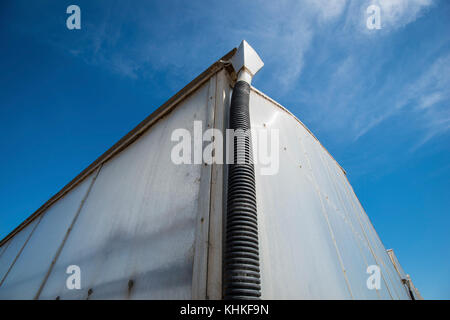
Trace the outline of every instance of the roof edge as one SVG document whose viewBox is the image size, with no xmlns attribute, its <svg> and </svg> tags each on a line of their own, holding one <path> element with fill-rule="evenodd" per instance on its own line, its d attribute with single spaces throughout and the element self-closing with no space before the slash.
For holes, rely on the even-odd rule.
<svg viewBox="0 0 450 320">
<path fill-rule="evenodd" d="M 230 60 L 238 49 L 234 48 L 218 60 L 159 107 L 142 121 L 133 129 L 100 156 L 47 201 L 32 214 L 0 241 L 0 248 L 9 240 L 48 209 L 52 204 L 59 200 L 99 167 L 113 157 L 119 153 L 135 141 L 151 127 L 156 122 L 175 108 L 178 103 L 189 95 L 208 80 L 215 74 L 227 66 L 226 61 Z"/>
<path fill-rule="evenodd" d="M 271 102 L 291 116 L 304 127 L 319 144 L 327 153 L 338 166 L 341 169 L 345 176 L 347 175 L 346 171 L 345 170 L 339 163 L 330 153 L 323 145 L 320 141 L 304 123 L 300 120 L 291 112 L 285 107 L 276 101 L 259 90 L 252 86 L 251 85 L 251 90 L 265 99 Z"/>
</svg>

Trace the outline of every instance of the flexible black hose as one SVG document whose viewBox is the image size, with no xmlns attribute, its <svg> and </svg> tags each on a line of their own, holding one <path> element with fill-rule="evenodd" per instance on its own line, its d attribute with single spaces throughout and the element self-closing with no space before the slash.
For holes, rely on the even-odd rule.
<svg viewBox="0 0 450 320">
<path fill-rule="evenodd" d="M 238 81 L 235 85 L 231 99 L 230 112 L 230 129 L 235 129 L 235 135 L 233 143 L 234 153 L 234 164 L 228 164 L 228 183 L 225 250 L 224 261 L 224 299 L 258 299 L 261 295 L 259 257 L 257 211 L 254 168 L 251 144 L 249 106 L 250 85 L 244 81 Z M 243 130 L 247 133 L 238 141 L 237 130 Z"/>
</svg>

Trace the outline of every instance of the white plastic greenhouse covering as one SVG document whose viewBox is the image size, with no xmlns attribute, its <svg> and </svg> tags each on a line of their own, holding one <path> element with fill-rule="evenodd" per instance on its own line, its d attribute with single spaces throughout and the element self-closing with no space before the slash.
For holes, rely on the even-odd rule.
<svg viewBox="0 0 450 320">
<path fill-rule="evenodd" d="M 222 299 L 222 238 L 226 166 L 218 164 L 176 165 L 171 160 L 171 133 L 178 128 L 188 129 L 193 136 L 193 120 L 202 121 L 203 128 L 225 128 L 234 74 L 219 60 L 164 105 L 158 111 L 98 160 L 55 198 L 26 221 L 0 243 L 0 299 Z M 260 175 L 259 164 L 255 165 L 260 251 L 262 299 L 410 299 L 402 280 L 347 179 L 344 171 L 306 127 L 283 107 L 252 87 L 250 98 L 251 124 L 253 128 L 263 127 L 279 129 L 280 162 L 278 175 Z M 366 271 L 369 265 L 379 265 L 382 280 L 380 290 L 369 290 L 366 283 L 369 275 Z M 75 264 L 81 269 L 81 289 L 67 289 L 67 268 Z"/>
<path fill-rule="evenodd" d="M 262 289 L 262 299 L 410 299 L 399 276 L 395 270 L 383 245 L 352 189 L 343 170 L 305 126 L 284 108 L 254 88 L 250 96 L 250 111 L 252 122 L 252 128 L 263 127 L 279 130 L 280 157 L 279 172 L 274 175 L 256 175 L 256 182 L 260 240 Z M 369 265 L 378 265 L 381 271 L 381 286 L 379 290 L 369 290 L 366 283 L 369 275 L 366 271 Z"/>
</svg>

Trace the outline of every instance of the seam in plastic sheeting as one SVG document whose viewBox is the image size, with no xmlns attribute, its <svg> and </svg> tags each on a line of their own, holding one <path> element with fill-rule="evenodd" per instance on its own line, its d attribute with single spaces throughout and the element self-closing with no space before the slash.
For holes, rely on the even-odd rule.
<svg viewBox="0 0 450 320">
<path fill-rule="evenodd" d="M 401 294 L 398 292 L 395 280 L 396 275 L 392 273 L 388 265 L 386 265 L 384 260 L 381 256 L 380 259 L 381 263 L 384 268 L 388 278 L 392 285 L 393 290 L 397 296 L 397 299 L 401 299 Z M 379 238 L 378 239 L 378 240 L 381 246 L 382 252 L 380 253 L 384 254 L 390 259 L 387 255 L 387 253 L 385 247 Z M 371 230 L 373 234 L 375 239 L 373 240 L 376 241 L 377 237 L 375 233 L 374 234 L 375 229 L 374 229 L 372 224 L 368 225 L 369 232 Z M 398 279 L 398 283 L 401 283 L 401 279 L 399 277 Z"/>
<path fill-rule="evenodd" d="M 361 255 L 356 258 L 361 259 L 362 265 L 367 264 L 359 242 L 353 226 L 351 217 L 346 214 L 347 210 L 340 196 L 338 189 L 334 186 L 334 182 L 331 175 L 328 171 L 328 162 L 325 161 L 323 154 L 323 149 L 316 141 L 312 140 L 309 146 L 311 150 L 318 162 L 321 166 L 323 174 L 322 179 L 325 179 L 328 183 L 329 189 L 318 188 L 317 191 L 325 200 L 324 201 L 326 205 L 330 206 L 333 211 L 326 210 L 327 216 L 330 220 L 331 229 L 339 230 L 339 223 L 343 223 L 345 228 L 349 229 L 350 233 L 346 233 L 347 237 L 350 237 L 354 245 L 355 253 L 356 255 L 358 251 Z M 346 258 L 345 250 L 345 246 L 341 244 L 345 242 L 341 235 L 337 238 L 338 246 L 342 255 L 343 263 L 345 267 L 346 273 L 349 277 L 350 286 L 353 292 L 356 294 L 357 287 L 353 288 L 354 279 L 351 281 L 352 276 L 351 272 L 354 272 L 351 261 L 348 256 Z M 359 272 L 356 276 L 362 276 Z M 307 138 L 309 142 L 311 139 Z M 375 295 L 379 298 L 378 294 Z"/>
<path fill-rule="evenodd" d="M 337 186 L 336 176 L 330 168 L 328 161 L 324 159 L 322 154 L 318 154 L 323 164 L 326 167 L 329 179 L 332 183 L 332 187 L 341 206 L 343 211 L 346 218 L 349 222 L 351 229 L 352 233 L 354 236 L 358 247 L 362 257 L 367 267 L 369 266 L 367 260 L 360 243 L 358 240 L 359 238 L 362 242 L 362 243 L 366 242 L 367 247 L 371 253 L 374 258 L 375 262 L 377 263 L 376 259 L 372 252 L 371 244 L 367 242 L 367 239 L 364 241 L 356 230 L 351 218 L 347 211 L 345 207 L 344 195 L 340 192 Z M 381 298 L 380 293 L 378 289 L 376 289 L 377 295 L 380 300 Z M 387 287 L 387 284 L 384 278 L 383 273 L 381 273 L 383 280 Z M 361 231 L 364 233 L 364 230 L 360 224 Z M 351 202 L 346 193 L 347 199 Z M 358 214 L 356 211 L 355 213 L 356 217 Z M 357 221 L 359 222 L 359 217 Z M 390 296 L 392 297 L 388 290 Z"/>
<path fill-rule="evenodd" d="M 398 283 L 402 284 L 401 287 L 403 288 L 402 280 L 400 276 L 395 270 L 396 269 L 392 269 L 393 267 L 391 260 L 386 250 L 386 247 L 381 240 L 381 238 L 379 236 L 372 223 L 370 223 L 370 228 L 372 229 L 376 239 L 378 239 L 378 240 L 381 245 L 383 249 L 383 254 L 385 255 L 386 261 L 386 263 L 390 266 L 386 266 L 386 267 L 390 273 L 392 273 L 394 279 L 397 278 Z M 400 300 L 401 298 L 401 293 L 399 296 Z M 371 221 L 369 220 L 368 220 L 369 222 Z M 409 296 L 409 294 L 406 295 Z"/>
<path fill-rule="evenodd" d="M 41 216 L 34 227 L 33 228 L 27 238 L 19 251 L 11 264 L 7 271 L 3 277 L 0 282 L 0 287 L 3 284 L 6 278 L 13 267 L 18 258 L 21 254 L 23 250 L 27 244 L 33 233 L 36 228 L 39 224 L 42 219 L 42 216 Z"/>
<path fill-rule="evenodd" d="M 363 221 L 361 221 L 361 215 L 363 211 L 361 207 L 357 208 L 355 205 L 354 200 L 350 199 L 353 207 L 354 207 L 357 214 L 357 217 L 360 224 L 365 238 L 369 246 L 371 252 L 378 266 L 383 267 L 385 271 L 380 273 L 382 277 L 389 294 L 393 300 L 394 298 L 392 290 L 398 295 L 396 291 L 393 282 L 390 286 L 388 282 L 392 282 L 392 280 L 390 279 L 388 271 L 381 258 L 375 253 L 374 244 L 372 244 L 367 234 L 370 230 L 370 227 Z M 356 196 L 353 191 L 348 189 L 349 185 L 348 180 L 347 183 L 344 183 L 347 193 L 352 198 L 351 195 L 352 193 L 356 199 Z M 387 281 L 386 277 L 388 277 Z"/>
<path fill-rule="evenodd" d="M 211 217 L 211 213 L 213 205 L 213 201 L 214 201 L 212 192 L 213 186 L 213 182 L 212 175 L 214 162 L 211 165 L 211 177 L 209 185 L 209 200 L 208 213 L 207 236 L 207 243 L 210 244 L 210 231 Z M 217 81 L 218 73 L 213 77 L 215 77 L 214 103 L 212 124 L 211 128 L 215 130 L 215 122 L 217 114 L 216 115 L 217 103 Z M 208 290 L 209 268 L 209 247 L 206 250 L 206 275 L 205 299 L 208 295 Z M 208 101 L 207 104 L 208 106 Z"/>
<path fill-rule="evenodd" d="M 360 243 L 358 240 L 360 238 L 359 233 L 355 229 L 349 215 L 345 209 L 345 202 L 342 195 L 339 191 L 337 187 L 337 183 L 335 173 L 334 175 L 331 169 L 330 169 L 328 161 L 324 159 L 322 154 L 320 152 L 319 156 L 322 162 L 326 168 L 328 176 L 332 182 L 332 186 L 336 194 L 337 198 L 341 205 L 345 216 L 346 216 L 350 224 L 352 233 L 356 239 L 356 243 L 358 247 L 362 257 L 367 267 L 370 266 L 369 265 Z M 379 299 L 381 299 L 380 291 L 376 288 L 376 292 Z M 373 256 L 372 250 L 369 243 L 367 243 L 369 249 Z M 360 227 L 363 233 L 364 231 L 361 225 Z M 386 283 L 382 272 L 383 280 Z M 377 261 L 374 256 L 375 263 Z M 391 297 L 390 292 L 388 291 Z M 364 243 L 364 240 L 362 239 Z M 359 222 L 359 217 L 358 220 Z M 367 238 L 366 241 L 367 242 Z"/>
<path fill-rule="evenodd" d="M 199 190 L 200 194 L 204 190 L 208 192 L 207 197 L 203 194 L 198 197 L 198 215 L 195 229 L 194 252 L 194 256 L 192 282 L 192 299 L 206 299 L 208 272 L 208 258 L 209 228 L 211 200 L 211 187 L 212 165 L 208 165 L 203 160 L 201 165 L 200 176 L 200 185 Z M 208 80 L 208 88 L 206 98 L 206 116 L 205 123 L 208 129 L 214 129 L 214 124 L 216 97 L 217 73 Z M 207 142 L 202 142 L 202 151 L 204 146 Z"/>
<path fill-rule="evenodd" d="M 211 195 L 209 230 L 208 264 L 207 273 L 207 286 L 206 299 L 210 299 L 217 300 L 222 299 L 222 268 L 223 234 L 222 230 L 224 218 L 223 217 L 224 210 L 223 208 L 225 183 L 224 185 L 225 173 L 224 169 L 226 165 L 214 163 L 212 166 Z M 227 79 L 226 71 L 222 71 L 216 74 L 216 97 L 215 106 L 214 129 L 218 129 L 224 132 L 226 127 L 226 111 L 229 106 L 228 93 L 229 83 Z M 221 160 L 223 164 L 224 157 L 224 153 Z M 222 148 L 226 147 L 224 143 Z M 215 147 L 219 146 L 215 144 Z"/>
<path fill-rule="evenodd" d="M 32 222 L 55 202 L 61 198 L 83 180 L 90 175 L 103 164 L 111 159 L 135 141 L 151 127 L 157 122 L 171 112 L 176 105 L 198 89 L 207 81 L 218 72 L 228 67 L 222 62 L 227 60 L 233 56 L 238 49 L 234 48 L 220 59 L 214 63 L 169 99 L 142 121 L 134 128 L 124 136 L 116 143 L 93 162 L 79 174 L 67 184 L 56 194 L 46 202 L 37 210 L 5 237 L 0 239 L 0 244 L 3 245 Z"/>
<path fill-rule="evenodd" d="M 8 241 L 8 242 L 4 244 L 1 248 L 0 255 L 0 259 L 1 257 L 5 251 L 6 251 L 8 247 L 11 242 L 12 241 Z"/>
<path fill-rule="evenodd" d="M 103 165 L 102 163 L 98 169 L 90 184 L 89 188 L 87 189 L 86 193 L 80 203 L 80 205 L 66 233 L 66 234 L 57 250 L 49 268 L 36 294 L 34 298 L 35 300 L 38 299 L 49 277 L 58 258 L 76 222 L 78 217 L 80 214 L 85 202 L 86 201 L 91 190 L 100 172 Z M 41 218 L 45 215 L 41 215 Z"/>
<path fill-rule="evenodd" d="M 380 259 L 375 252 L 374 248 L 369 239 L 366 231 L 361 220 L 360 213 L 361 215 L 360 209 L 358 209 L 355 205 L 354 201 L 351 196 L 352 192 L 348 189 L 348 184 L 344 183 L 346 191 L 348 197 L 350 197 L 350 201 L 352 205 L 355 210 L 356 216 L 360 225 L 362 231 L 366 242 L 367 242 L 368 246 L 373 257 L 378 266 L 381 266 Z M 391 299 L 393 299 L 393 295 L 392 295 L 390 287 L 387 281 L 385 276 L 385 272 L 381 272 L 381 275 Z"/>
<path fill-rule="evenodd" d="M 322 213 L 326 221 L 330 234 L 330 236 L 334 244 L 337 255 L 344 277 L 349 293 L 352 299 L 354 298 L 346 272 L 345 266 L 342 259 L 334 234 L 333 230 L 329 221 L 326 210 L 324 206 L 322 196 L 319 190 L 312 168 L 310 159 L 307 152 L 302 138 L 301 137 L 300 142 L 304 151 L 304 154 L 308 162 L 309 169 L 311 172 L 312 181 L 311 181 L 314 185 L 315 190 L 318 195 L 320 203 Z"/>
<path fill-rule="evenodd" d="M 378 241 L 381 246 L 382 252 L 380 253 L 388 255 L 385 251 L 385 248 L 381 240 L 378 236 L 368 216 L 365 212 L 360 203 L 358 198 L 358 202 L 360 210 L 358 210 L 358 211 L 361 216 L 365 214 L 365 216 L 367 220 L 362 222 L 366 225 L 368 233 L 372 233 L 373 240 L 376 242 L 378 239 Z M 387 278 L 391 284 L 392 289 L 393 293 L 397 296 L 397 300 L 401 298 L 396 288 L 394 279 L 392 279 L 390 272 L 390 271 L 384 262 L 382 257 L 377 256 L 380 262 L 380 266 L 384 268 Z M 376 247 L 375 242 L 372 246 Z"/>
</svg>

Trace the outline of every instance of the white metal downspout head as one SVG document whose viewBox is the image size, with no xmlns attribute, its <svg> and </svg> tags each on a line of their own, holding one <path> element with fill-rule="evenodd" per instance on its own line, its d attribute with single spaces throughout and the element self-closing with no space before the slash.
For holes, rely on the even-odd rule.
<svg viewBox="0 0 450 320">
<path fill-rule="evenodd" d="M 237 82 L 242 80 L 250 84 L 254 75 L 265 65 L 254 49 L 244 40 L 243 40 L 240 45 L 235 54 L 231 59 L 232 65 L 237 75 Z"/>
</svg>

